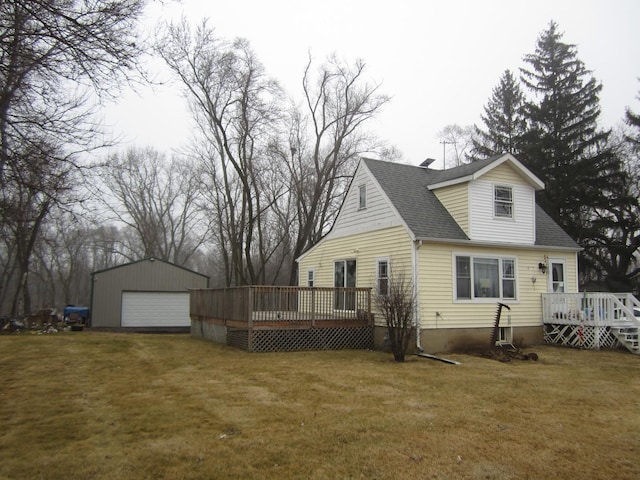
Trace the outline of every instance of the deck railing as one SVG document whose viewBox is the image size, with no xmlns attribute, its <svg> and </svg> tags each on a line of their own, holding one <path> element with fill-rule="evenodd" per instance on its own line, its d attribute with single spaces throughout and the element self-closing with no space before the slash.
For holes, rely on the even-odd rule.
<svg viewBox="0 0 640 480">
<path fill-rule="evenodd" d="M 203 318 L 214 319 L 236 327 L 285 326 L 320 326 L 340 320 L 360 321 L 363 325 L 372 324 L 371 307 L 371 288 L 288 287 L 284 286 L 244 286 L 228 288 L 191 290 L 190 301 L 190 313 L 193 318 Z"/>
<path fill-rule="evenodd" d="M 635 320 L 634 309 L 640 310 L 640 302 L 630 293 L 605 293 L 584 292 L 580 293 L 542 293 L 543 309 L 543 323 L 549 323 L 573 325 L 615 326 L 622 320 Z"/>
</svg>

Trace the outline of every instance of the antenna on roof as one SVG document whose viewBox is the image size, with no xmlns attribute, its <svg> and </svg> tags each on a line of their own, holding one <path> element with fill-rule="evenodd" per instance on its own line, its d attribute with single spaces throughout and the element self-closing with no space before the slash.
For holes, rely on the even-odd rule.
<svg viewBox="0 0 640 480">
<path fill-rule="evenodd" d="M 429 167 L 432 163 L 436 161 L 435 159 L 431 158 L 426 158 L 420 165 L 420 167 L 424 167 L 425 168 Z"/>
<path fill-rule="evenodd" d="M 442 144 L 443 144 L 443 169 L 447 170 L 446 169 L 446 145 L 449 144 L 454 145 L 458 142 L 454 141 L 451 141 L 443 140 L 439 142 Z"/>
</svg>

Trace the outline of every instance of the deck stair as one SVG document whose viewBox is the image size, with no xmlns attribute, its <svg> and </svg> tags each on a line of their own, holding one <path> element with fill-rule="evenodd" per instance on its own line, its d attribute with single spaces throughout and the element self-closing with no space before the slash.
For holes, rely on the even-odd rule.
<svg viewBox="0 0 640 480">
<path fill-rule="evenodd" d="M 639 331 L 640 322 L 637 320 L 633 321 L 633 320 L 620 319 L 611 327 L 611 331 L 613 334 L 624 347 L 632 353 L 640 355 Z"/>
<path fill-rule="evenodd" d="M 553 293 L 543 294 L 543 318 L 545 341 L 552 343 L 581 348 L 617 348 L 622 346 L 633 354 L 640 355 L 640 301 L 630 293 L 580 292 L 582 293 Z"/>
</svg>

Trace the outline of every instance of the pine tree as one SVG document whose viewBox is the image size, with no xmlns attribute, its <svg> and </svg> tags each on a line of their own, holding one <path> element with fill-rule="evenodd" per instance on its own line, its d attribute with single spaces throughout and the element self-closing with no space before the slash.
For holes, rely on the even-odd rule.
<svg viewBox="0 0 640 480">
<path fill-rule="evenodd" d="M 484 113 L 481 117 L 487 130 L 475 126 L 475 134 L 473 140 L 473 148 L 470 157 L 474 160 L 485 158 L 502 153 L 510 153 L 518 156 L 520 140 L 525 130 L 525 123 L 523 115 L 524 96 L 517 80 L 510 70 L 505 70 L 498 84 L 492 91 L 492 95 L 484 109 Z"/>
<path fill-rule="evenodd" d="M 628 135 L 626 136 L 626 140 L 631 143 L 637 147 L 640 147 L 640 114 L 636 114 L 629 108 L 627 108 L 625 118 L 626 123 L 631 127 L 633 131 Z M 640 100 L 640 94 L 638 94 L 637 99 Z"/>
<path fill-rule="evenodd" d="M 613 192 L 622 180 L 620 163 L 607 143 L 610 132 L 598 129 L 597 120 L 600 113 L 599 94 L 602 88 L 578 57 L 576 46 L 562 42 L 562 36 L 555 22 L 551 22 L 547 30 L 539 36 L 534 54 L 525 55 L 524 61 L 531 69 L 521 68 L 521 81 L 533 94 L 533 101 L 526 101 L 524 110 L 528 128 L 524 138 L 521 158 L 528 167 L 545 182 L 546 188 L 537 199 L 539 203 L 578 243 L 589 236 L 589 223 L 594 209 L 607 207 L 607 192 Z"/>
</svg>

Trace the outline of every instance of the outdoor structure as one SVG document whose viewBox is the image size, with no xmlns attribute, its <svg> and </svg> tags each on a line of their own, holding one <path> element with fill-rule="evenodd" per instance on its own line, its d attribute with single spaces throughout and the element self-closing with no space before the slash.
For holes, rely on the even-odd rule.
<svg viewBox="0 0 640 480">
<path fill-rule="evenodd" d="M 640 302 L 631 294 L 597 293 L 584 292 L 580 293 L 553 293 L 543 294 L 543 311 L 544 333 L 546 342 L 579 348 L 592 349 L 623 347 L 635 354 L 640 354 L 639 336 L 640 326 Z"/>
<path fill-rule="evenodd" d="M 416 166 L 366 159 L 360 161 L 331 232 L 299 258 L 299 286 L 329 287 L 372 287 L 375 294 L 386 290 L 390 281 L 400 276 L 413 285 L 416 302 L 416 349 L 437 352 L 486 347 L 491 336 L 497 302 L 509 305 L 509 313 L 502 318 L 498 341 L 519 344 L 543 342 L 543 292 L 578 293 L 577 254 L 581 248 L 535 203 L 535 193 L 544 188 L 544 183 L 513 156 L 506 154 L 445 170 L 430 169 L 428 161 Z M 383 320 L 376 314 L 375 343 L 378 348 L 383 345 L 385 332 Z"/>
<path fill-rule="evenodd" d="M 165 261 L 153 258 L 149 258 L 92 273 L 91 308 L 90 327 L 114 329 L 188 331 L 190 327 L 189 306 L 189 290 L 208 287 L 209 277 Z"/>
<path fill-rule="evenodd" d="M 259 286 L 246 286 L 231 288 L 192 290 L 190 307 L 192 335 L 254 352 L 307 350 L 368 349 L 373 348 L 373 324 L 371 312 L 371 288 L 334 288 Z"/>
</svg>

